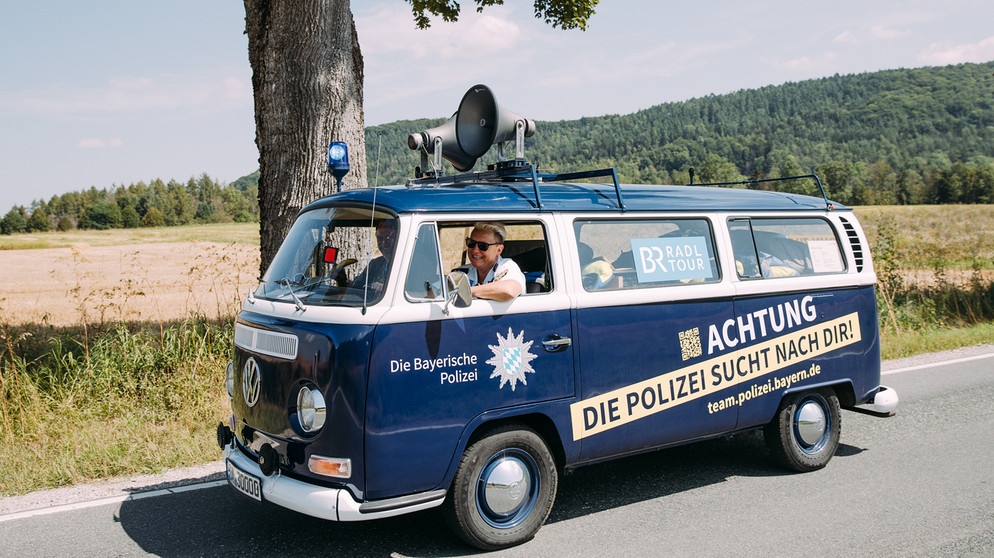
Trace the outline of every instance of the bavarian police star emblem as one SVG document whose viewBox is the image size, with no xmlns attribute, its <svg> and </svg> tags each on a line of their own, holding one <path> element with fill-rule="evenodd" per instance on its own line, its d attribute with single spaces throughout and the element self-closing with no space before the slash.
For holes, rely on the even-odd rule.
<svg viewBox="0 0 994 558">
<path fill-rule="evenodd" d="M 494 356 L 486 362 L 495 368 L 489 379 L 500 378 L 499 390 L 503 388 L 505 384 L 510 383 L 511 391 L 515 390 L 518 381 L 527 386 L 526 373 L 536 373 L 529 363 L 537 357 L 529 351 L 534 341 L 523 342 L 523 329 L 516 337 L 513 333 L 510 327 L 506 338 L 497 333 L 498 345 L 488 345 Z"/>
</svg>

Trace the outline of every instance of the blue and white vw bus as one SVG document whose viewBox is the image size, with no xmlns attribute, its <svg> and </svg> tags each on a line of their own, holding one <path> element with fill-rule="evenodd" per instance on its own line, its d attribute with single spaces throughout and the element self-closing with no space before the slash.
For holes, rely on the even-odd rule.
<svg viewBox="0 0 994 558">
<path fill-rule="evenodd" d="M 867 241 L 853 212 L 824 198 L 741 187 L 621 185 L 613 170 L 546 175 L 516 158 L 486 171 L 444 177 L 430 173 L 405 185 L 346 191 L 315 201 L 303 209 L 258 287 L 246 300 L 235 324 L 235 354 L 226 374 L 233 415 L 217 429 L 231 486 L 249 497 L 334 521 L 370 520 L 441 506 L 451 526 L 467 543 L 486 550 L 510 546 L 532 538 L 549 515 L 559 475 L 585 464 L 760 428 L 776 462 L 804 472 L 826 466 L 839 445 L 841 408 L 888 417 L 896 411 L 897 394 L 880 384 L 880 352 L 873 269 Z M 527 279 L 525 293 L 505 303 L 471 298 L 462 272 L 469 232 L 477 222 L 499 222 L 506 229 L 502 255 L 515 261 Z M 431 141 L 452 131 L 435 129 L 411 144 L 430 154 L 452 154 Z M 378 250 L 377 232 L 393 235 L 391 248 Z M 519 137 L 533 124 L 515 119 L 511 133 Z"/>
</svg>

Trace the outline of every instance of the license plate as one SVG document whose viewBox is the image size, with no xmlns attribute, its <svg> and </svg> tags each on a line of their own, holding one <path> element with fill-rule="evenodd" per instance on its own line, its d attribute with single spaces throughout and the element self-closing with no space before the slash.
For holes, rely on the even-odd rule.
<svg viewBox="0 0 994 558">
<path fill-rule="evenodd" d="M 243 471 L 236 466 L 229 460 L 226 464 L 228 482 L 237 490 L 243 494 L 257 501 L 262 501 L 261 488 L 261 482 L 259 478 Z"/>
</svg>

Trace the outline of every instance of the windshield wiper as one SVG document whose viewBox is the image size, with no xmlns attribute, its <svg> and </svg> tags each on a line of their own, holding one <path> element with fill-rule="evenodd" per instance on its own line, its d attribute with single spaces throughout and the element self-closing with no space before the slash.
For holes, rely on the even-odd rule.
<svg viewBox="0 0 994 558">
<path fill-rule="evenodd" d="M 293 299 L 297 310 L 301 312 L 307 311 L 305 307 L 294 291 L 291 285 L 291 279 L 286 278 L 276 281 L 276 284 L 286 286 L 287 290 Z"/>
</svg>

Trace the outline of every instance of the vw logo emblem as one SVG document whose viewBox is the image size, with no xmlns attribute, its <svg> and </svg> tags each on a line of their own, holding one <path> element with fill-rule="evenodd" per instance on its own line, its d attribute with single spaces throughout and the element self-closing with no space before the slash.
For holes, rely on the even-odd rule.
<svg viewBox="0 0 994 558">
<path fill-rule="evenodd" d="M 249 358 L 243 369 L 242 390 L 245 402 L 250 407 L 252 407 L 258 402 L 260 394 L 261 372 L 258 364 L 254 358 Z"/>
</svg>

